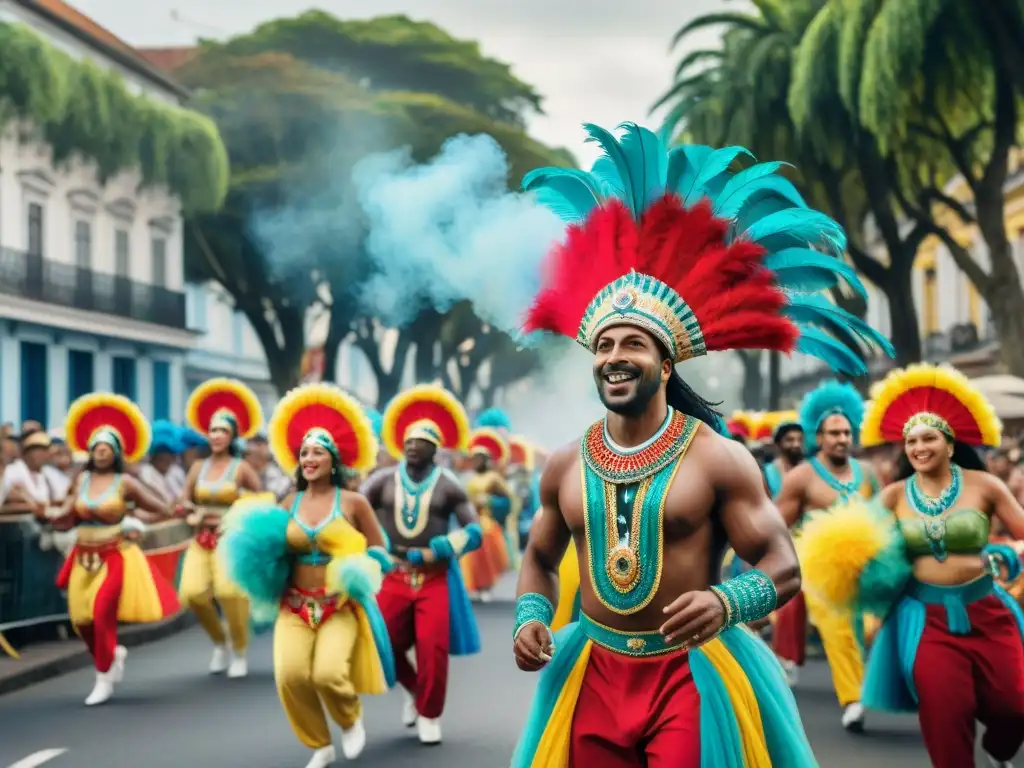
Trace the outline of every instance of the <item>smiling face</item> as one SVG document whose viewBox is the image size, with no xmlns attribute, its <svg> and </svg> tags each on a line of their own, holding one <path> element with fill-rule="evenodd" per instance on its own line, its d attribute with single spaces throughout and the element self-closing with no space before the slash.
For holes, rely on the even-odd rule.
<svg viewBox="0 0 1024 768">
<path fill-rule="evenodd" d="M 608 410 L 624 416 L 638 416 L 644 412 L 661 387 L 669 378 L 672 368 L 671 361 L 665 359 L 660 346 L 650 334 L 633 326 L 624 325 L 609 328 L 602 332 L 595 347 L 594 377 L 601 401 Z"/>
<path fill-rule="evenodd" d="M 333 457 L 327 449 L 314 443 L 307 443 L 302 446 L 299 457 L 301 473 L 303 478 L 310 483 L 319 481 L 330 480 L 333 464 Z"/>
<path fill-rule="evenodd" d="M 113 465 L 115 457 L 115 452 L 111 446 L 103 442 L 99 442 L 92 448 L 91 456 L 94 467 L 99 471 L 103 471 L 109 469 Z"/>
<path fill-rule="evenodd" d="M 953 452 L 953 447 L 945 435 L 935 428 L 923 425 L 919 425 L 910 431 L 906 437 L 904 447 L 907 458 L 915 472 L 929 474 L 933 474 L 945 468 L 950 462 Z"/>
<path fill-rule="evenodd" d="M 215 454 L 222 454 L 227 451 L 234 437 L 233 433 L 226 427 L 217 426 L 209 430 L 208 438 L 211 450 Z"/>
<path fill-rule="evenodd" d="M 834 414 L 825 418 L 820 425 L 817 435 L 818 444 L 823 455 L 837 464 L 842 464 L 849 460 L 853 441 L 852 427 L 848 419 L 840 414 Z"/>
</svg>

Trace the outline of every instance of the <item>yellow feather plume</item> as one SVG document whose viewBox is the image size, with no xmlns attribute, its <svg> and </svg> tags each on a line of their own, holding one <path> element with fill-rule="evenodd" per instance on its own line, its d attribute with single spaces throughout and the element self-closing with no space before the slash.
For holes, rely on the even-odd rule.
<svg viewBox="0 0 1024 768">
<path fill-rule="evenodd" d="M 883 434 L 882 428 L 889 410 L 900 397 L 911 390 L 921 388 L 933 388 L 949 394 L 963 405 L 976 423 L 981 436 L 981 444 L 993 447 L 1000 446 L 1002 435 L 1002 424 L 991 405 L 961 372 L 948 366 L 935 366 L 928 364 L 917 364 L 892 371 L 871 390 L 872 397 L 865 414 L 861 434 L 862 445 L 869 447 L 902 440 L 902 434 L 897 434 L 890 428 L 890 434 Z"/>
<path fill-rule="evenodd" d="M 465 451 L 470 431 L 469 418 L 463 406 L 451 392 L 437 385 L 423 384 L 408 389 L 398 394 L 391 400 L 383 413 L 381 435 L 384 446 L 393 457 L 399 459 L 404 455 L 404 435 L 398 433 L 398 425 L 402 422 L 402 418 L 410 408 L 434 407 L 448 414 L 456 426 L 456 433 L 454 441 L 449 435 L 443 435 L 448 442 L 440 448 L 451 451 Z M 429 413 L 417 414 L 417 418 L 430 418 Z"/>
<path fill-rule="evenodd" d="M 802 525 L 800 534 L 794 540 L 801 567 L 804 589 L 820 601 L 837 608 L 849 608 L 858 597 L 860 575 L 869 562 L 877 556 L 890 542 L 892 531 L 878 507 L 857 500 L 813 513 Z"/>
</svg>

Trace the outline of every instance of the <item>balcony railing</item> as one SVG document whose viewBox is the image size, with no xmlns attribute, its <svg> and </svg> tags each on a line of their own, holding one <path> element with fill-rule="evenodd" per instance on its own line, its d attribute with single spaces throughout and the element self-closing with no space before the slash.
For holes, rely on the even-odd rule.
<svg viewBox="0 0 1024 768">
<path fill-rule="evenodd" d="M 10 249 L 0 249 L 0 294 L 13 296 L 181 329 L 186 329 L 186 302 L 184 294 L 161 287 L 140 283 L 127 278 L 106 274 Z"/>
</svg>

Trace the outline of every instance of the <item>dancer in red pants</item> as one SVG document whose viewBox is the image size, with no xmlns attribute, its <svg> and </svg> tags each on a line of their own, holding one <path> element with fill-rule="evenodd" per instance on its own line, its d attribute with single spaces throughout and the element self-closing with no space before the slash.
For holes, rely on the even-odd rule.
<svg viewBox="0 0 1024 768">
<path fill-rule="evenodd" d="M 378 600 L 394 648 L 397 676 L 407 694 L 403 724 L 416 727 L 422 744 L 436 744 L 441 742 L 441 718 L 446 698 L 449 655 L 467 655 L 480 651 L 478 630 L 458 564 L 458 557 L 481 546 L 482 536 L 476 512 L 456 477 L 435 463 L 437 449 L 454 451 L 466 449 L 469 433 L 468 418 L 460 403 L 446 390 L 429 384 L 405 391 L 392 400 L 384 414 L 381 435 L 385 447 L 401 463 L 374 473 L 361 490 L 373 506 L 389 539 L 395 566 L 386 576 Z M 415 669 L 405 654 L 415 648 Z M 454 516 L 460 526 L 452 530 L 450 522 Z"/>
<path fill-rule="evenodd" d="M 125 463 L 140 460 L 149 451 L 150 427 L 136 406 L 120 395 L 97 393 L 78 398 L 69 408 L 66 424 L 67 443 L 72 451 L 89 451 L 89 461 L 68 494 L 62 516 L 54 521 L 55 529 L 77 528 L 77 542 L 57 578 L 58 587 L 67 590 L 70 619 L 94 658 L 97 680 L 85 703 L 88 707 L 104 703 L 113 695 L 114 685 L 123 679 L 127 649 L 117 643 L 118 622 L 157 622 L 179 611 L 179 604 L 174 588 L 146 558 L 139 546 L 125 539 L 121 524 L 131 514 L 151 520 L 172 516 L 171 507 L 123 472 Z"/>
</svg>

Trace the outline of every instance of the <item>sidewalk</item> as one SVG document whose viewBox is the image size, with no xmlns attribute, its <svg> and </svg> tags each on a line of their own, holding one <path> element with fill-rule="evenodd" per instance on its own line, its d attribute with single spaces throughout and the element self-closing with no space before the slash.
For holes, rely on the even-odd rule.
<svg viewBox="0 0 1024 768">
<path fill-rule="evenodd" d="M 16 649 L 20 655 L 19 660 L 0 654 L 0 696 L 91 665 L 92 659 L 79 637 L 73 636 L 67 640 L 32 644 Z M 119 630 L 118 643 L 130 648 L 159 640 L 189 628 L 196 622 L 192 612 L 183 612 L 160 623 L 148 624 L 124 625 Z"/>
</svg>

